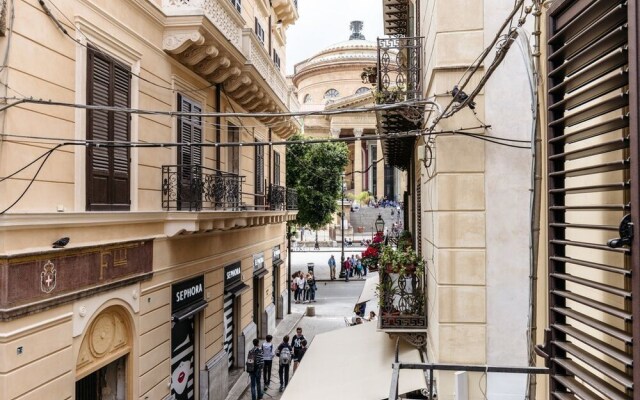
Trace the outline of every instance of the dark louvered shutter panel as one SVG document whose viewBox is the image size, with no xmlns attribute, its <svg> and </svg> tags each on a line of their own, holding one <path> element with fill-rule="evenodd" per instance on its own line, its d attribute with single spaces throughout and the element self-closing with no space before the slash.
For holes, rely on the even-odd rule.
<svg viewBox="0 0 640 400">
<path fill-rule="evenodd" d="M 264 145 L 255 145 L 255 188 L 256 194 L 263 195 L 265 192 L 264 175 Z M 256 205 L 264 205 L 265 203 L 264 198 L 260 196 L 256 196 Z"/>
<path fill-rule="evenodd" d="M 125 147 L 89 147 L 87 153 L 87 210 L 128 210 L 130 206 L 130 165 L 129 148 Z M 127 108 L 130 106 L 130 69 L 101 54 L 89 47 L 87 60 L 88 70 L 87 104 L 99 106 L 111 106 Z M 101 141 L 117 141 L 128 142 L 130 138 L 130 114 L 99 110 L 87 110 L 87 139 Z"/>
<path fill-rule="evenodd" d="M 278 152 L 274 152 L 274 184 L 279 186 L 280 184 L 280 155 Z"/>
<path fill-rule="evenodd" d="M 115 147 L 113 150 L 113 171 L 112 198 L 113 204 L 116 208 L 125 209 L 129 209 L 130 199 L 130 149 L 127 147 Z M 117 63 L 113 63 L 114 86 L 113 95 L 113 106 L 123 108 L 130 108 L 130 70 Z M 130 141 L 130 114 L 126 113 L 112 113 L 113 119 L 113 141 L 126 142 Z"/>
<path fill-rule="evenodd" d="M 180 201 L 178 205 L 178 209 L 199 209 L 201 202 L 200 186 L 202 157 L 202 150 L 201 146 L 178 146 L 178 159 L 180 180 L 179 193 Z M 202 117 L 199 115 L 188 115 L 186 116 L 180 116 L 178 120 L 178 142 L 188 144 L 200 144 L 202 141 Z M 202 106 L 195 102 L 181 95 L 178 95 L 179 112 L 197 114 L 202 112 Z"/>
<path fill-rule="evenodd" d="M 638 368 L 632 368 L 638 361 L 638 325 L 638 256 L 631 257 L 631 249 L 637 245 L 637 240 L 621 246 L 607 245 L 609 240 L 620 236 L 618 229 L 623 217 L 629 213 L 638 227 L 637 101 L 629 102 L 630 95 L 637 97 L 636 37 L 629 39 L 629 15 L 635 15 L 635 5 L 629 11 L 626 1 L 602 0 L 557 0 L 549 12 L 548 69 L 548 151 L 549 261 L 549 338 L 544 348 L 551 371 L 550 383 L 551 399 L 631 399 L 640 397 L 633 387 L 639 381 Z M 635 74 L 629 84 L 629 67 Z M 636 55 L 630 65 L 629 52 Z"/>
</svg>

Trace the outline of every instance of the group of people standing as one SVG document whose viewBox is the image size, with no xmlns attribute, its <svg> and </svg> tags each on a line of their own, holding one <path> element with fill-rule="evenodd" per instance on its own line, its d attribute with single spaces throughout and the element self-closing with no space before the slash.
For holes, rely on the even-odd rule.
<svg viewBox="0 0 640 400">
<path fill-rule="evenodd" d="M 362 262 L 360 255 L 354 255 L 346 258 L 343 264 L 343 269 L 345 276 L 345 281 L 349 281 L 349 278 L 355 276 L 361 279 L 367 276 L 367 267 Z M 331 267 L 331 262 L 333 258 L 333 254 L 328 262 Z M 335 260 L 332 261 L 335 263 Z"/>
<path fill-rule="evenodd" d="M 296 304 L 301 303 L 305 303 L 316 302 L 315 296 L 317 289 L 317 284 L 312 272 L 304 273 L 301 271 L 297 271 L 292 276 L 291 289 L 294 294 L 294 300 Z"/>
<path fill-rule="evenodd" d="M 295 335 L 289 345 L 290 337 L 286 334 L 282 341 L 275 350 L 272 341 L 272 335 L 266 335 L 266 341 L 261 344 L 258 338 L 253 340 L 253 348 L 249 350 L 246 363 L 246 370 L 250 378 L 252 400 L 258 400 L 263 399 L 263 395 L 269 387 L 271 383 L 272 365 L 274 357 L 278 357 L 279 361 L 278 371 L 279 385 L 279 391 L 281 392 L 288 386 L 290 367 L 292 361 L 294 366 L 293 372 L 294 374 L 307 349 L 307 341 L 302 332 L 302 327 L 297 327 Z M 261 378 L 264 385 L 261 385 Z"/>
</svg>

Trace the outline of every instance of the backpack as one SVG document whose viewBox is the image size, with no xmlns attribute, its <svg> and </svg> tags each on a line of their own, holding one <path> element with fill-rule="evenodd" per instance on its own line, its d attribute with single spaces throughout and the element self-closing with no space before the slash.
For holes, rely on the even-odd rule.
<svg viewBox="0 0 640 400">
<path fill-rule="evenodd" d="M 291 291 L 296 291 L 297 289 L 297 283 L 294 281 L 292 281 L 291 284 Z"/>
<path fill-rule="evenodd" d="M 246 371 L 249 372 L 254 372 L 255 370 L 255 354 L 254 349 L 251 349 L 248 354 L 245 366 L 246 366 Z"/>
<path fill-rule="evenodd" d="M 292 357 L 290 349 L 287 347 L 283 347 L 281 351 L 280 352 L 280 364 L 286 365 L 290 364 L 291 359 Z"/>
</svg>

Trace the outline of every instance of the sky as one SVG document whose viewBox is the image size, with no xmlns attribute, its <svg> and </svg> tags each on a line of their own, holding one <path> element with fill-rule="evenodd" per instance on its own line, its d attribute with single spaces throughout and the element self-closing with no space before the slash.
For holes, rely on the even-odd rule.
<svg viewBox="0 0 640 400">
<path fill-rule="evenodd" d="M 353 20 L 360 20 L 364 21 L 363 33 L 366 39 L 375 42 L 376 38 L 383 36 L 382 10 L 383 6 L 381 0 L 298 0 L 298 9 L 300 18 L 287 31 L 287 74 L 291 75 L 295 64 L 311 56 L 332 44 L 348 40 L 350 33 L 349 23 Z"/>
</svg>

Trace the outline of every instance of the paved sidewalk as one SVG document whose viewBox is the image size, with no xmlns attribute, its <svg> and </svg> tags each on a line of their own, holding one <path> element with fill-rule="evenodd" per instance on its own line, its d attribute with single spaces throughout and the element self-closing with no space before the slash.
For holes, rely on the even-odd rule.
<svg viewBox="0 0 640 400">
<path fill-rule="evenodd" d="M 318 334 L 346 327 L 345 318 L 353 315 L 353 307 L 362 290 L 365 281 L 352 281 L 348 283 L 343 281 L 318 283 L 317 302 L 309 304 L 292 304 L 292 314 L 287 315 L 277 326 L 273 341 L 275 348 L 281 343 L 284 335 L 294 336 L 295 328 L 299 326 L 303 329 L 303 334 L 309 343 L 309 347 L 313 345 L 313 339 Z M 278 357 L 274 357 L 272 368 L 271 384 L 264 394 L 264 399 L 280 399 L 282 394 L 278 389 L 280 383 L 278 377 Z M 251 400 L 250 388 L 248 387 L 238 400 Z M 315 316 L 304 316 L 308 306 L 314 306 Z M 290 368 L 290 381 L 296 377 L 293 373 L 293 364 Z"/>
</svg>

